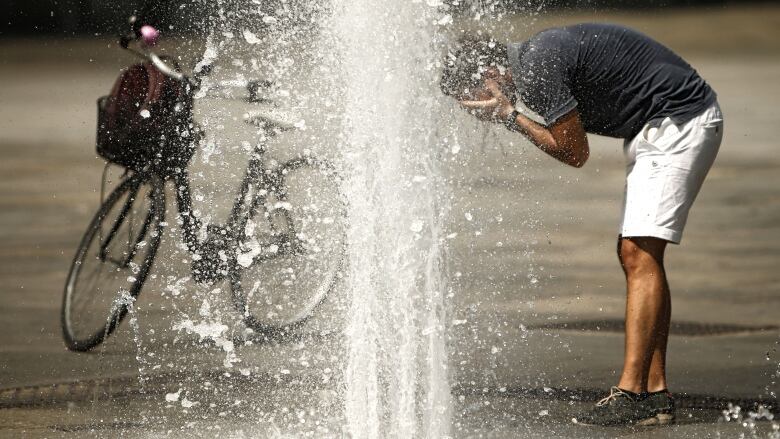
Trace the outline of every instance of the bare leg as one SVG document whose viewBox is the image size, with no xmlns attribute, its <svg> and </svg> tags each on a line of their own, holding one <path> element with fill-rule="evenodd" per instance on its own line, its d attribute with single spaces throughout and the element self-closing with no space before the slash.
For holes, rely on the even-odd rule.
<svg viewBox="0 0 780 439">
<path fill-rule="evenodd" d="M 625 348 L 623 371 L 618 385 L 622 389 L 638 393 L 647 391 L 652 359 L 656 358 L 654 372 L 654 386 L 665 384 L 665 365 L 666 335 L 668 331 L 668 317 L 671 311 L 669 291 L 663 266 L 663 256 L 667 242 L 661 239 L 648 237 L 639 238 L 623 238 L 619 240 L 618 253 L 627 281 Z"/>
<path fill-rule="evenodd" d="M 647 386 L 647 391 L 651 392 L 655 392 L 667 389 L 666 374 L 666 351 L 670 325 L 671 313 L 671 300 L 668 282 L 665 282 L 665 299 L 663 315 L 657 331 L 657 336 L 649 371 Z"/>
</svg>

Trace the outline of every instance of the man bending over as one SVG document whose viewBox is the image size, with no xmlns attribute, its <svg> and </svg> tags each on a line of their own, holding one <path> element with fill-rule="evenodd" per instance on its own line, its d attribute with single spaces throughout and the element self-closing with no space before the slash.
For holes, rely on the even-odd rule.
<svg viewBox="0 0 780 439">
<path fill-rule="evenodd" d="M 545 30 L 526 41 L 507 45 L 490 40 L 463 39 L 457 49 L 448 53 L 441 85 L 443 92 L 458 99 L 461 105 L 483 120 L 504 124 L 509 130 L 522 134 L 545 153 L 568 165 L 581 168 L 590 156 L 586 132 L 624 139 L 623 149 L 626 160 L 626 182 L 617 252 L 627 283 L 624 362 L 620 381 L 591 411 L 573 417 L 575 423 L 597 425 L 626 425 L 668 423 L 674 420 L 674 403 L 666 383 L 666 351 L 672 304 L 663 261 L 667 243 L 679 244 L 691 206 L 717 154 L 721 142 L 723 120 L 714 91 L 689 64 L 663 45 L 636 31 L 616 25 L 589 23 Z"/>
</svg>

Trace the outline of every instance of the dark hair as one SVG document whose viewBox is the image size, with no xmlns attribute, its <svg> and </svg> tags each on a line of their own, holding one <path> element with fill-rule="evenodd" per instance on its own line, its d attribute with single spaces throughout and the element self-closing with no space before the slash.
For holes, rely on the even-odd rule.
<svg viewBox="0 0 780 439">
<path fill-rule="evenodd" d="M 482 83 L 481 75 L 487 68 L 493 66 L 506 69 L 508 66 L 507 45 L 488 37 L 467 35 L 458 40 L 446 53 L 440 85 L 442 91 L 445 95 L 457 97 L 467 94 L 470 89 L 477 87 Z"/>
</svg>

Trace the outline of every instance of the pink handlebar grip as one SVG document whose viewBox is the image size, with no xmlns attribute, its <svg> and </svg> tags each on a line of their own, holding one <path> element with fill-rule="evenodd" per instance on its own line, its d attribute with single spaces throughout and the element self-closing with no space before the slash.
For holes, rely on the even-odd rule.
<svg viewBox="0 0 780 439">
<path fill-rule="evenodd" d="M 140 28 L 141 39 L 143 43 L 147 46 L 152 47 L 157 43 L 159 36 L 159 31 L 153 27 L 149 25 L 145 25 Z"/>
</svg>

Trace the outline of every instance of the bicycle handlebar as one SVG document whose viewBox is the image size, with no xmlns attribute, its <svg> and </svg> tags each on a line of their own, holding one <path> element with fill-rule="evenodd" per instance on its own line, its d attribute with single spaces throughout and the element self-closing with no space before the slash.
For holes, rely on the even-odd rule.
<svg viewBox="0 0 780 439">
<path fill-rule="evenodd" d="M 165 75 L 170 77 L 179 81 L 187 81 L 192 83 L 191 78 L 187 76 L 182 73 L 177 71 L 166 64 L 159 56 L 154 53 L 150 51 L 147 57 L 152 64 Z"/>
<path fill-rule="evenodd" d="M 187 84 L 191 86 L 195 89 L 200 89 L 201 83 L 201 79 L 206 76 L 210 75 L 212 68 L 210 63 L 196 66 L 194 73 L 190 75 L 185 74 L 167 63 L 161 57 L 151 50 L 151 47 L 155 46 L 159 40 L 160 33 L 157 29 L 150 25 L 135 26 L 138 24 L 136 16 L 132 16 L 129 21 L 133 28 L 133 30 L 126 34 L 119 37 L 119 43 L 120 47 L 140 58 L 151 63 L 163 74 L 173 79 Z M 247 89 L 250 95 L 250 100 L 254 99 L 258 101 L 265 99 L 258 98 L 258 89 L 264 87 L 268 87 L 271 83 L 267 81 L 250 81 L 247 85 Z M 129 46 L 133 42 L 138 42 L 140 49 Z"/>
<path fill-rule="evenodd" d="M 122 48 L 151 63 L 165 75 L 181 82 L 187 82 L 194 86 L 198 87 L 199 83 L 198 78 L 192 78 L 166 64 L 157 54 L 149 49 L 159 41 L 160 31 L 149 25 L 142 25 L 139 30 L 126 35 L 120 36 L 119 44 Z M 138 50 L 130 47 L 130 43 L 134 41 L 140 41 L 141 45 L 145 50 Z M 203 72 L 206 73 L 206 68 Z"/>
</svg>

